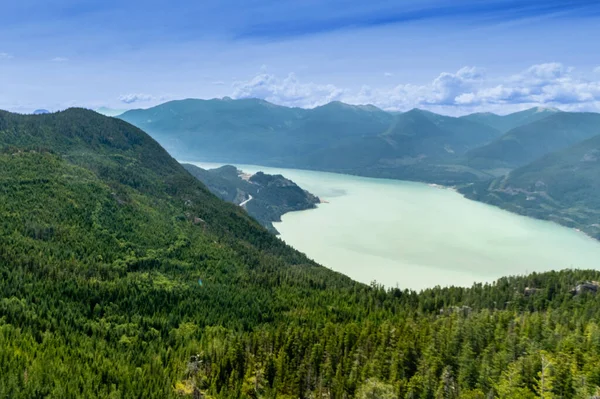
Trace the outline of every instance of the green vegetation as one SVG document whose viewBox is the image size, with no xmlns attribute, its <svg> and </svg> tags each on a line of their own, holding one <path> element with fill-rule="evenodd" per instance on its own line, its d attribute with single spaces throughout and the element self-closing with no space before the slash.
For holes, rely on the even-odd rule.
<svg viewBox="0 0 600 399">
<path fill-rule="evenodd" d="M 191 164 L 182 164 L 185 169 L 207 186 L 209 190 L 223 200 L 244 206 L 248 213 L 271 232 L 279 234 L 271 222 L 281 221 L 281 216 L 288 212 L 315 208 L 320 201 L 319 198 L 302 189 L 293 182 L 280 175 L 269 175 L 262 172 L 243 178 L 240 171 L 235 166 L 227 165 L 214 169 L 206 170 Z"/>
<path fill-rule="evenodd" d="M 499 206 L 511 211 L 536 218 L 551 220 L 566 226 L 580 229 L 596 239 L 600 239 L 600 171 L 600 136 L 596 136 L 566 149 L 547 155 L 527 165 L 513 171 L 507 176 L 465 187 L 460 189 L 467 197 Z"/>
<path fill-rule="evenodd" d="M 143 132 L 122 121 L 78 108 L 55 114 L 30 116 L 0 113 L 0 397 L 17 398 L 375 398 L 589 398 L 600 393 L 600 297 L 590 292 L 575 295 L 570 291 L 579 281 L 600 280 L 600 271 L 564 271 L 501 279 L 494 284 L 460 288 L 433 288 L 420 293 L 360 284 L 315 264 L 280 241 L 234 205 L 219 200 Z"/>
</svg>

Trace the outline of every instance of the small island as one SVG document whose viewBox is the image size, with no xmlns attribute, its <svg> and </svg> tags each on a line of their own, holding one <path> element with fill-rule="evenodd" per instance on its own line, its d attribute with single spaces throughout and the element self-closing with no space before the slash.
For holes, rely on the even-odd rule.
<svg viewBox="0 0 600 399">
<path fill-rule="evenodd" d="M 221 199 L 243 207 L 248 213 L 271 232 L 279 234 L 271 222 L 281 221 L 281 216 L 287 212 L 313 209 L 321 200 L 316 196 L 301 188 L 297 184 L 281 175 L 271 175 L 260 172 L 252 175 L 244 173 L 233 165 L 227 165 L 214 169 L 204 169 L 191 164 L 182 164 L 187 171 L 207 186 L 210 191 Z"/>
</svg>

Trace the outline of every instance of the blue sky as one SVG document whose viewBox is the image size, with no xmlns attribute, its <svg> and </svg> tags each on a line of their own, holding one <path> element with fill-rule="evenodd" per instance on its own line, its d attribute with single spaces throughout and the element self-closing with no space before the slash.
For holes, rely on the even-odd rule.
<svg viewBox="0 0 600 399">
<path fill-rule="evenodd" d="M 308 0 L 135 1 L 119 0 L 21 0 L 3 4 L 0 20 L 0 108 L 26 113 L 38 108 L 57 110 L 72 106 L 126 108 L 148 107 L 174 98 L 259 97 L 284 105 L 310 107 L 337 100 L 353 103 L 371 103 L 386 109 L 403 110 L 418 107 L 448 114 L 488 111 L 504 113 L 538 105 L 558 107 L 562 109 L 600 111 L 600 3 L 587 1 L 439 0 L 404 1 Z"/>
</svg>

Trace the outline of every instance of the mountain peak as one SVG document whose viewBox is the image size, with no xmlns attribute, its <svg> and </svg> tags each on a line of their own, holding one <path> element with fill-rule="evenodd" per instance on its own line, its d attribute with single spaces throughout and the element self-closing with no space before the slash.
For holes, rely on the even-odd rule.
<svg viewBox="0 0 600 399">
<path fill-rule="evenodd" d="M 115 117 L 120 115 L 127 111 L 126 109 L 114 109 L 106 107 L 100 107 L 93 110 L 105 116 Z"/>
<path fill-rule="evenodd" d="M 533 111 L 537 113 L 546 112 L 561 112 L 561 110 L 557 108 L 553 107 L 543 107 L 539 106 L 531 109 Z"/>
<path fill-rule="evenodd" d="M 413 108 L 408 111 L 407 111 L 403 114 L 417 114 L 426 116 L 429 115 L 436 115 L 443 116 L 424 109 L 417 108 Z"/>
<path fill-rule="evenodd" d="M 379 108 L 372 104 L 350 104 L 335 100 L 323 105 L 316 107 L 317 108 L 321 108 L 323 109 L 332 108 L 349 109 L 376 112 L 384 112 Z"/>
</svg>

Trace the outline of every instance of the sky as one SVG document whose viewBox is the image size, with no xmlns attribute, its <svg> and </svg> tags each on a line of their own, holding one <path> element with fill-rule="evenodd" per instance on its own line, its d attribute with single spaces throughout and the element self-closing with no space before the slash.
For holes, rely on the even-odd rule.
<svg viewBox="0 0 600 399">
<path fill-rule="evenodd" d="M 186 98 L 255 97 L 286 106 L 313 107 L 335 100 L 355 104 L 372 104 L 387 110 L 405 111 L 416 107 L 450 115 L 489 111 L 504 114 L 535 106 L 554 107 L 569 111 L 600 111 L 600 2 L 575 0 L 327 0 L 101 0 L 18 0 L 3 4 L 0 16 L 0 109 L 26 113 L 41 108 L 53 111 L 75 106 L 92 108 L 107 107 L 118 109 L 147 108 L 169 100 Z"/>
</svg>

